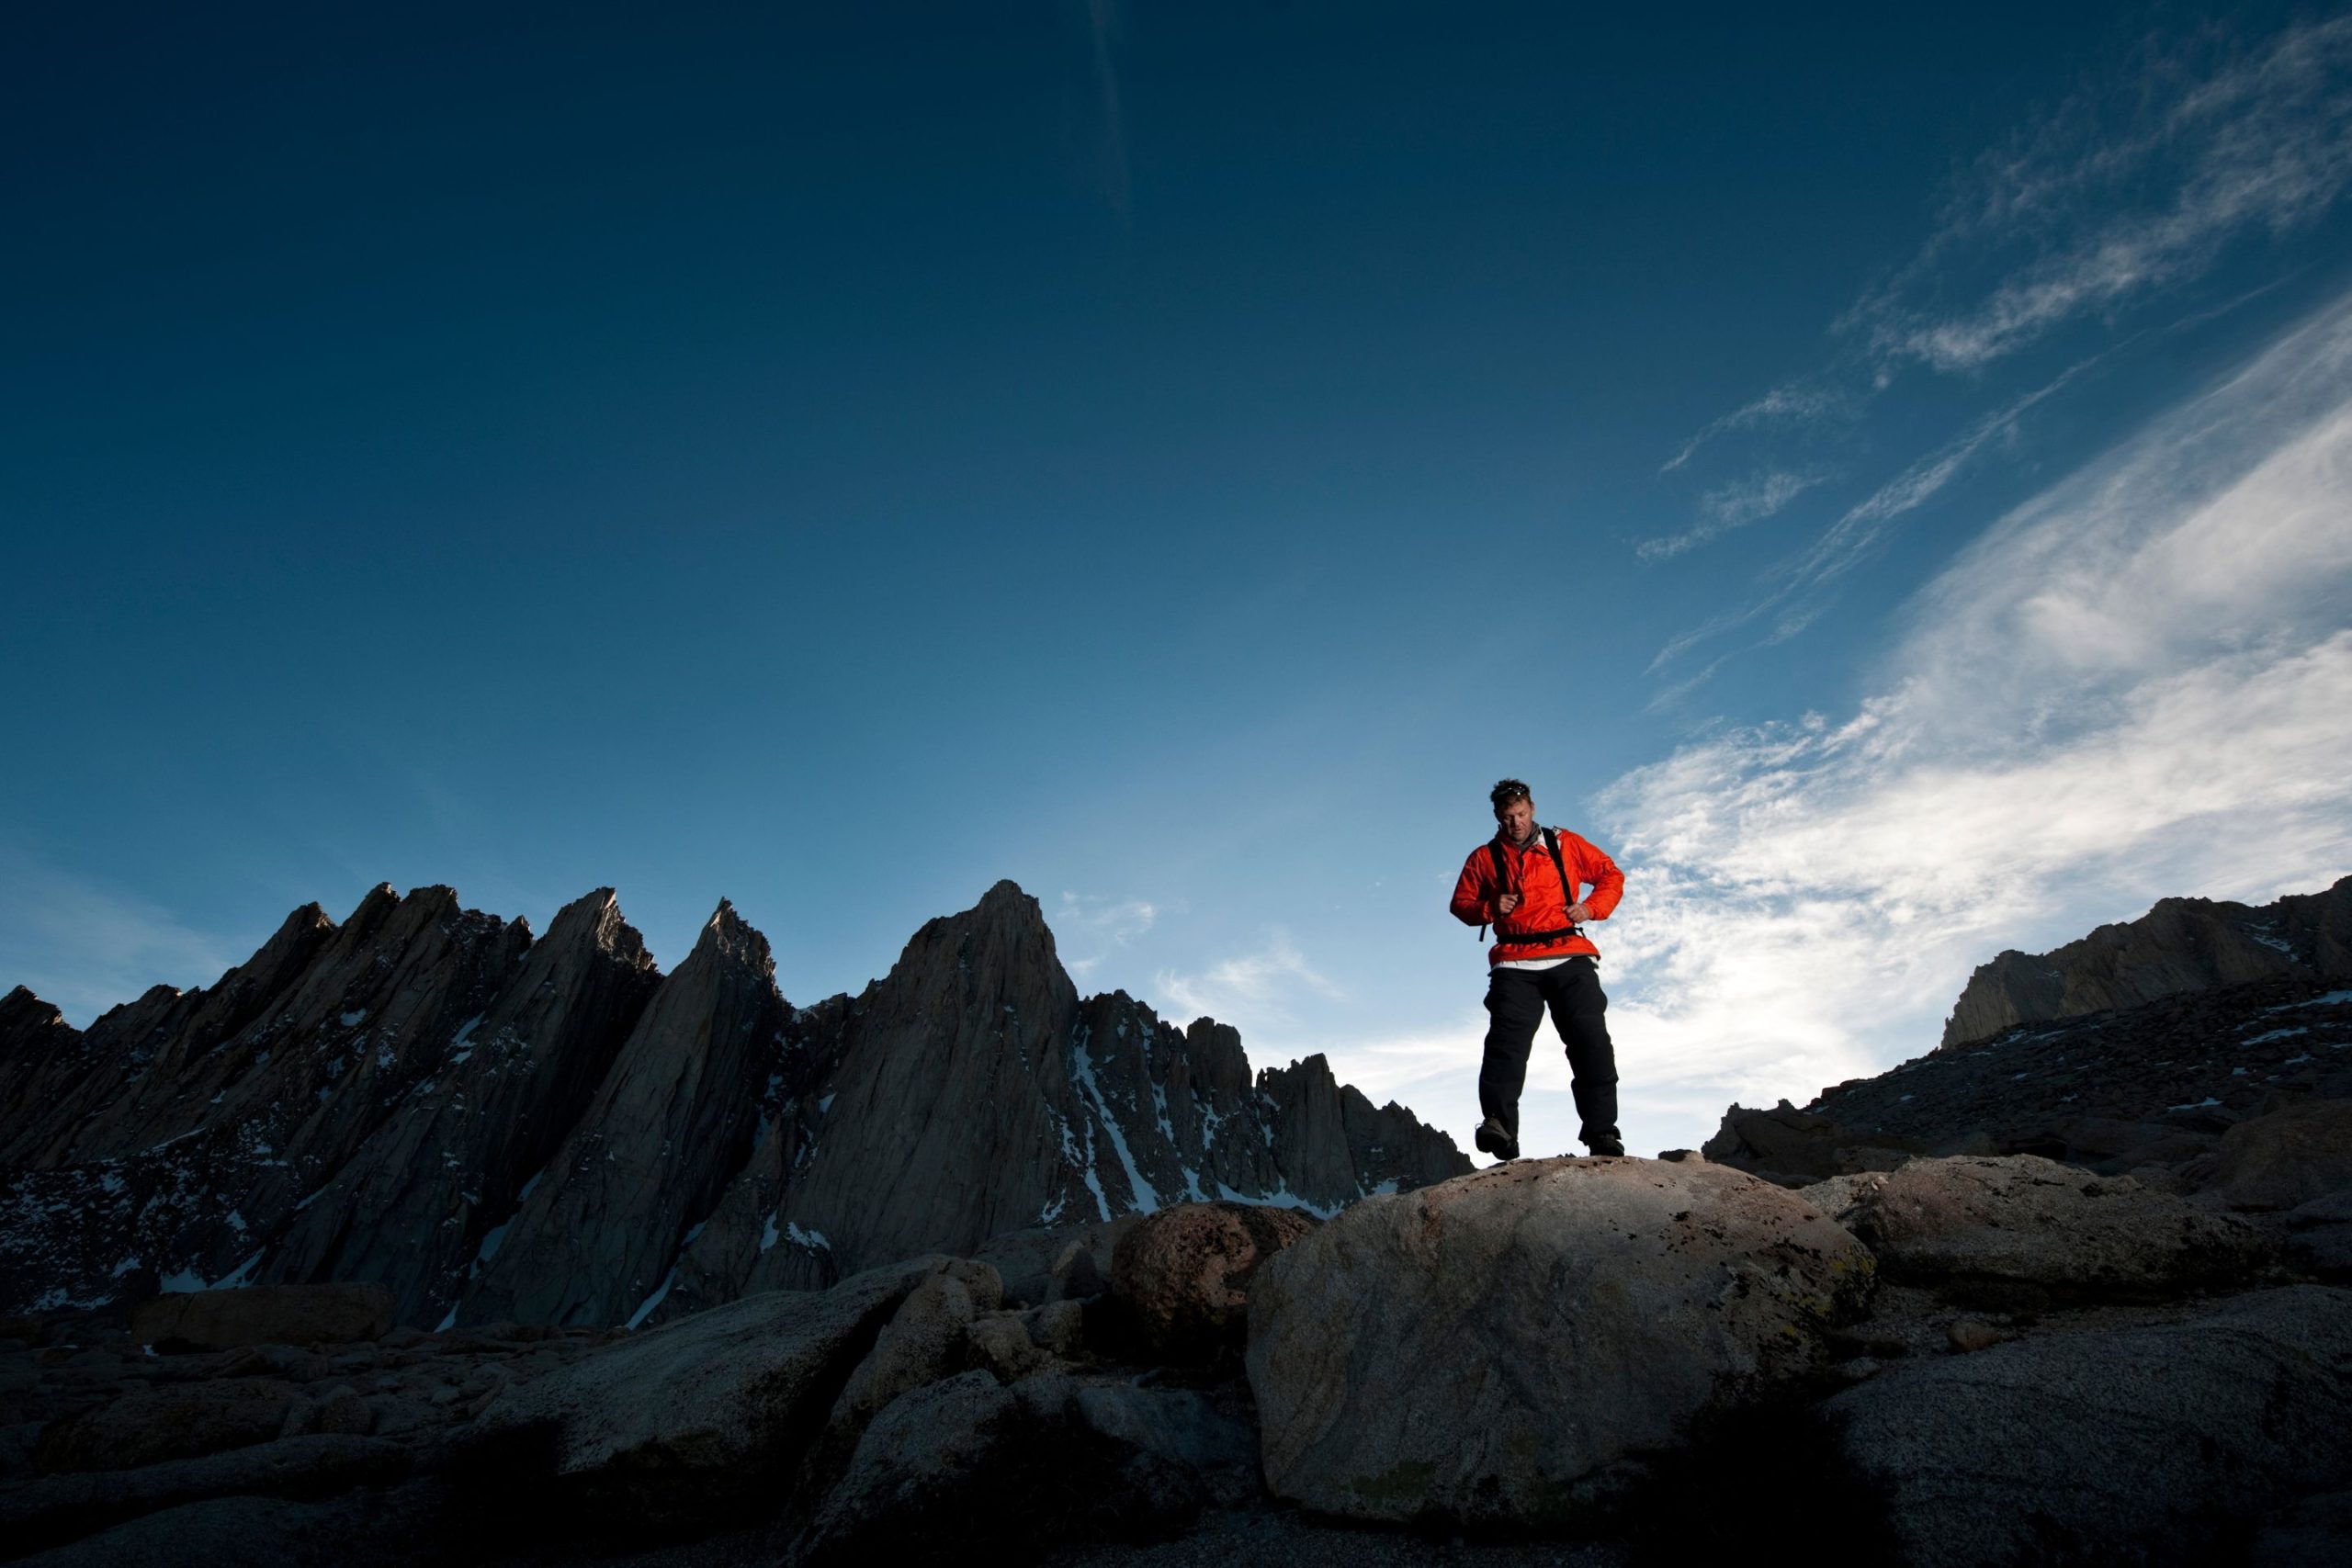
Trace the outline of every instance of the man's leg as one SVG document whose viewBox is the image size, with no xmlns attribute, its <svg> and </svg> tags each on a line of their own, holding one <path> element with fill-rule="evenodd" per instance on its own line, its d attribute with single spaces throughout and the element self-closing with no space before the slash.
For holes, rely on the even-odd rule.
<svg viewBox="0 0 2352 1568">
<path fill-rule="evenodd" d="M 1617 1077 L 1612 1047 L 1605 1019 L 1607 998 L 1600 984 L 1595 962 L 1588 957 L 1577 957 L 1543 974 L 1554 1021 L 1565 1043 L 1572 1075 L 1572 1095 L 1581 1121 L 1579 1139 L 1589 1146 L 1622 1144 L 1617 1123 Z"/>
<path fill-rule="evenodd" d="M 1519 1126 L 1519 1100 L 1523 1086 L 1530 1049 L 1544 1011 L 1543 989 L 1539 982 L 1543 972 L 1495 968 L 1490 971 L 1489 987 L 1485 1004 L 1490 1015 L 1478 1085 L 1482 1116 L 1498 1121 L 1515 1141 Z"/>
</svg>

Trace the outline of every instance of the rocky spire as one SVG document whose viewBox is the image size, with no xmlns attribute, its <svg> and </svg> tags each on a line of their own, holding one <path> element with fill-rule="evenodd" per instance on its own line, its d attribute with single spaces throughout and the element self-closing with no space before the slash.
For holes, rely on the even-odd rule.
<svg viewBox="0 0 2352 1568">
<path fill-rule="evenodd" d="M 709 1213 L 751 1152 L 765 1087 L 782 1050 L 786 1006 L 775 987 L 769 944 L 722 899 L 687 959 L 659 987 L 547 1174 L 512 1219 L 502 1243 L 459 1303 L 458 1322 L 515 1320 L 605 1325 L 629 1321 L 657 1303 L 690 1227 Z"/>
<path fill-rule="evenodd" d="M 548 1163 L 594 1097 L 661 977 L 638 932 L 623 919 L 613 890 L 605 887 L 564 907 L 524 964 L 484 1010 L 458 1026 L 436 1071 L 401 1094 L 387 1118 L 326 1184 L 306 1198 L 259 1273 L 263 1281 L 350 1280 L 381 1282 L 394 1291 L 399 1321 L 428 1328 L 444 1320 L 466 1284 L 499 1251 L 503 1227 L 533 1176 Z"/>
</svg>

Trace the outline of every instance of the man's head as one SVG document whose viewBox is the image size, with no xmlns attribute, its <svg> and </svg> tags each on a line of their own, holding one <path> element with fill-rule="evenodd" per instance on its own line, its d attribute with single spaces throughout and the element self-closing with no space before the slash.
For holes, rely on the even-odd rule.
<svg viewBox="0 0 2352 1568">
<path fill-rule="evenodd" d="M 1516 844 L 1525 842 L 1535 831 L 1534 810 L 1529 787 L 1521 781 L 1507 777 L 1497 784 L 1489 794 L 1495 817 L 1505 836 Z"/>
</svg>

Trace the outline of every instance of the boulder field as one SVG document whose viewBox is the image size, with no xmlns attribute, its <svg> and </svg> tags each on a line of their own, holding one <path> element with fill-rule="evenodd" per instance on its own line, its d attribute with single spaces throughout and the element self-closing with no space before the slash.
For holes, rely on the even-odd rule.
<svg viewBox="0 0 2352 1568">
<path fill-rule="evenodd" d="M 2339 1222 L 2227 1204 L 2027 1156 L 1956 1156 L 1792 1188 L 1697 1158 L 1523 1161 L 1351 1205 L 1330 1219 L 1217 1202 L 1006 1240 L 983 1258 L 915 1258 L 814 1291 L 762 1292 L 633 1332 L 508 1326 L 322 1341 L 338 1325 L 375 1335 L 381 1297 L 303 1300 L 304 1288 L 173 1308 L 180 1349 L 73 1340 L 70 1320 L 0 1322 L 0 1540 L 36 1563 L 318 1562 L 842 1563 L 857 1561 L 1405 1561 L 1460 1535 L 1477 1562 L 1634 1563 L 1736 1549 L 1759 1510 L 1804 1505 L 1823 1550 L 1893 1563 L 2325 1562 L 2352 1543 L 2352 1299 L 2296 1243 Z M 2261 1187 L 2269 1203 L 2301 1195 L 2301 1178 Z M 298 1332 L 311 1343 L 225 1343 Z"/>
</svg>

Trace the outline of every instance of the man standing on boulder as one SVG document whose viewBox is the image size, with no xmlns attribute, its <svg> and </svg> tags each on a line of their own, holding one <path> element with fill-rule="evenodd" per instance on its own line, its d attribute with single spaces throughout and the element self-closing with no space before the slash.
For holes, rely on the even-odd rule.
<svg viewBox="0 0 2352 1568">
<path fill-rule="evenodd" d="M 1606 999 L 1598 979 L 1599 951 L 1578 930 L 1582 922 L 1606 919 L 1621 899 L 1623 875 L 1607 854 L 1573 832 L 1537 826 L 1528 785 L 1505 778 L 1489 792 L 1498 832 L 1468 856 L 1452 897 L 1450 909 L 1463 923 L 1496 927 L 1486 1006 L 1490 1015 L 1478 1085 L 1483 1121 L 1476 1134 L 1476 1146 L 1506 1161 L 1518 1158 L 1519 1105 L 1530 1049 L 1547 1004 L 1555 1027 L 1566 1043 L 1582 1141 L 1595 1156 L 1623 1156 L 1624 1149 L 1617 1125 L 1616 1066 L 1605 1020 Z"/>
</svg>

